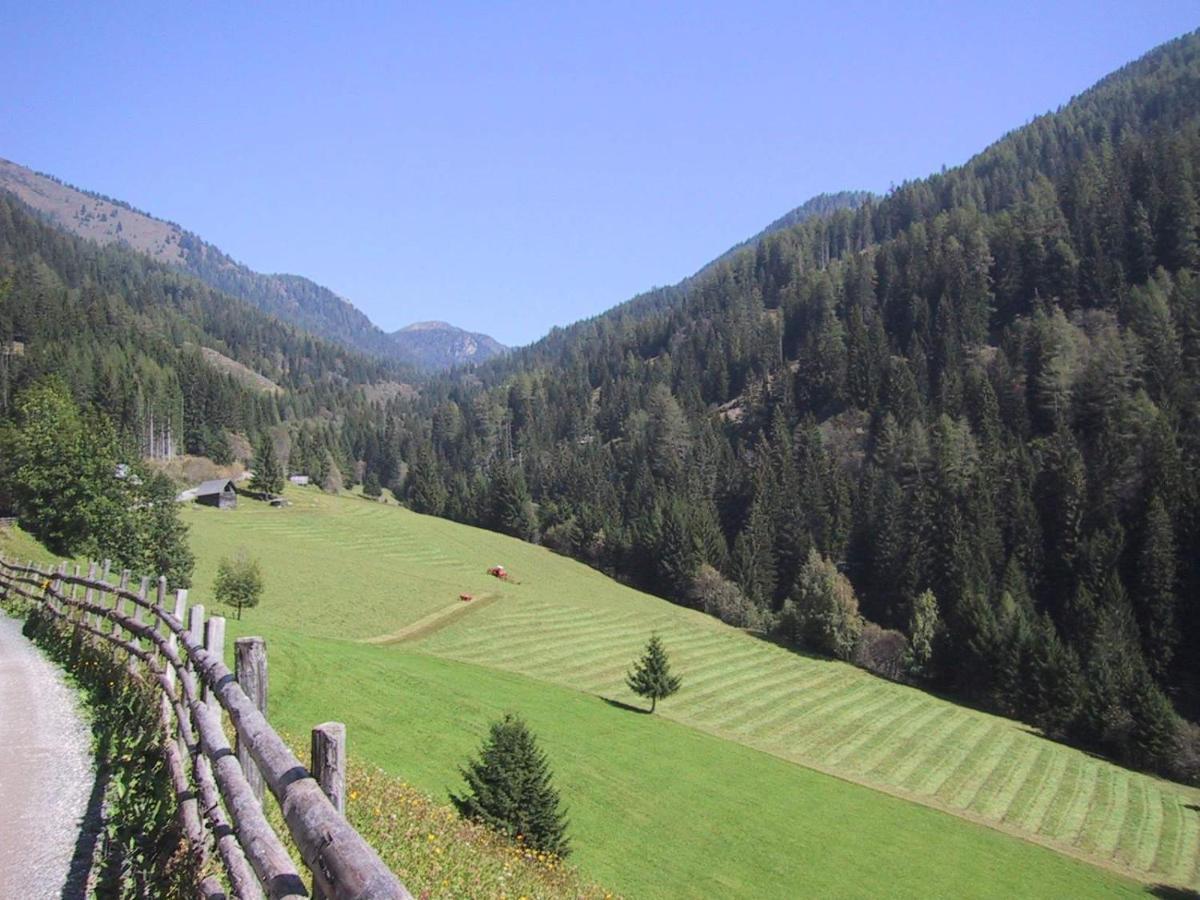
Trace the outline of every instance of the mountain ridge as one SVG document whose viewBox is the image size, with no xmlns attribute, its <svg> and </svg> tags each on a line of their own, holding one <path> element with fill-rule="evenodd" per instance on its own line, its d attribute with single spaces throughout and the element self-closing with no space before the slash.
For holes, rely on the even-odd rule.
<svg viewBox="0 0 1200 900">
<path fill-rule="evenodd" d="M 138 209 L 125 202 L 72 184 L 0 157 L 0 185 L 56 227 L 101 244 L 118 243 L 196 277 L 208 285 L 320 337 L 331 340 L 351 349 L 385 359 L 436 369 L 470 361 L 468 352 L 463 358 L 446 358 L 421 347 L 410 349 L 407 342 L 395 340 L 348 299 L 306 277 L 294 274 L 257 272 L 182 226 Z M 464 331 L 475 342 L 462 342 L 490 355 L 491 337 Z"/>
</svg>

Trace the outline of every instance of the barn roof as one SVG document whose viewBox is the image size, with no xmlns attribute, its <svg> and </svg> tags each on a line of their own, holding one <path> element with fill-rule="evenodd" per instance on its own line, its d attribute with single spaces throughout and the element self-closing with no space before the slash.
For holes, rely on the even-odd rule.
<svg viewBox="0 0 1200 900">
<path fill-rule="evenodd" d="M 206 481 L 200 484 L 195 490 L 197 496 L 205 496 L 229 492 L 233 492 L 235 489 L 233 481 L 229 479 L 217 479 Z"/>
</svg>

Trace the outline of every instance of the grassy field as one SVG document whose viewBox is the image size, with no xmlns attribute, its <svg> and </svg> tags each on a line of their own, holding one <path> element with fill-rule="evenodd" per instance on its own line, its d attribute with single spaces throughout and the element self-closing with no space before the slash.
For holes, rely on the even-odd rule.
<svg viewBox="0 0 1200 900">
<path fill-rule="evenodd" d="M 358 753 L 442 796 L 458 785 L 456 767 L 475 748 L 489 720 L 510 708 L 525 713 L 546 744 L 571 807 L 580 864 L 590 878 L 640 896 L 712 893 L 819 893 L 1010 894 L 1094 895 L 1129 888 L 1118 879 L 1026 843 L 1037 842 L 1151 882 L 1196 886 L 1200 793 L 1119 768 L 1031 733 L 1025 727 L 874 678 L 842 663 L 804 657 L 625 587 L 544 549 L 383 505 L 295 489 L 292 507 L 277 511 L 247 501 L 233 514 L 198 507 L 187 511 L 198 561 L 194 600 L 203 602 L 219 556 L 245 547 L 264 561 L 268 573 L 265 603 L 232 632 L 265 634 L 272 645 L 272 716 L 293 731 L 335 716 L 350 723 Z M 631 712 L 622 674 L 652 629 L 661 632 L 685 687 L 652 718 Z M 494 563 L 506 564 L 518 583 L 503 584 L 484 573 Z M 956 814 L 957 819 L 886 796 L 884 792 Z M 473 609 L 456 599 L 466 591 L 488 601 Z M 868 793 L 814 770 L 873 787 Z"/>
</svg>

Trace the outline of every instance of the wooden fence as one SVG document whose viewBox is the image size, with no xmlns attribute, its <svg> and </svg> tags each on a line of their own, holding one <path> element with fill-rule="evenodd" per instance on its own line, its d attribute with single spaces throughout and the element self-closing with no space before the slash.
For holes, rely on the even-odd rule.
<svg viewBox="0 0 1200 900">
<path fill-rule="evenodd" d="M 134 591 L 125 571 L 116 586 L 109 581 L 108 563 L 69 573 L 65 562 L 55 569 L 0 558 L 0 593 L 23 598 L 73 629 L 81 640 L 103 642 L 126 656 L 128 676 L 157 687 L 164 738 L 163 751 L 174 789 L 180 826 L 203 865 L 218 858 L 234 896 L 247 899 L 309 897 L 299 867 L 267 820 L 263 807 L 266 790 L 277 800 L 289 833 L 311 875 L 313 896 L 339 900 L 378 898 L 411 898 L 409 892 L 344 817 L 345 729 L 336 722 L 314 728 L 312 772 L 300 762 L 266 720 L 266 650 L 261 637 L 239 638 L 235 644 L 236 676 L 223 663 L 225 620 L 219 616 L 205 620 L 203 605 L 188 606 L 184 589 L 168 598 L 165 578 L 159 578 L 152 595 L 148 578 Z M 197 886 L 200 897 L 210 900 L 227 896 L 219 878 L 208 876 Z M 231 746 L 222 713 L 227 714 L 236 747 Z"/>
</svg>

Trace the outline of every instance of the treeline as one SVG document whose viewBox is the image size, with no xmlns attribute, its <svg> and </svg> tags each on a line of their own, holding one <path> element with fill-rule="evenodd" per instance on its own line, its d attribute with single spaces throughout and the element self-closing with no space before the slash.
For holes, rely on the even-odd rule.
<svg viewBox="0 0 1200 900">
<path fill-rule="evenodd" d="M 1200 714 L 1200 429 L 1200 212 L 1200 39 L 1191 34 L 1117 73 L 1055 114 L 1038 118 L 958 169 L 902 186 L 887 196 L 776 232 L 684 284 L 579 324 L 466 377 L 435 380 L 416 401 L 400 400 L 345 426 L 352 453 L 417 509 L 538 540 L 667 597 L 720 611 L 741 624 L 781 627 L 804 640 L 818 604 L 836 619 L 876 623 L 832 647 L 866 662 L 882 656 L 897 676 L 919 677 L 1080 744 L 1177 777 L 1196 777 L 1196 731 L 1178 718 Z M 914 659 L 910 639 L 922 609 L 922 627 L 937 622 L 926 659 Z M 848 583 L 854 604 L 830 574 L 813 568 L 829 563 Z M 884 649 L 859 646 L 865 632 Z"/>
<path fill-rule="evenodd" d="M 49 378 L 22 391 L 16 399 L 13 419 L 0 422 L 0 509 L 17 511 L 22 525 L 56 554 L 110 560 L 118 571 L 124 567 L 143 577 L 166 576 L 172 589 L 189 586 L 194 561 L 175 499 L 177 490 L 168 478 L 145 467 L 136 447 L 123 446 L 110 420 L 102 412 L 80 410 L 61 379 Z"/>
</svg>

